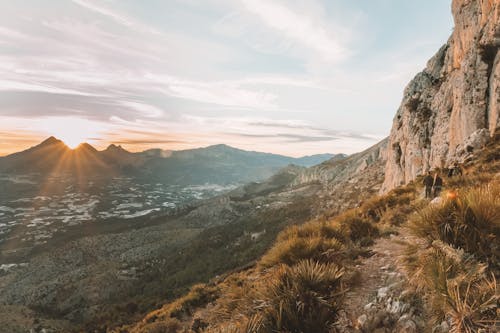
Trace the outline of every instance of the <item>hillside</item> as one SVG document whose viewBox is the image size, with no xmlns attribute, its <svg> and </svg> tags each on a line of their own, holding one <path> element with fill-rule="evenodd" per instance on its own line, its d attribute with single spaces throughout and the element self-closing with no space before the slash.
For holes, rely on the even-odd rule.
<svg viewBox="0 0 500 333">
<path fill-rule="evenodd" d="M 499 277 L 498 238 L 500 234 L 499 133 L 498 82 L 500 34 L 500 1 L 454 0 L 452 4 L 455 28 L 449 40 L 405 89 L 402 103 L 394 119 L 390 137 L 368 151 L 339 161 L 333 160 L 299 172 L 291 184 L 317 183 L 322 188 L 313 200 L 317 214 L 304 225 L 285 228 L 255 262 L 201 285 L 194 285 L 188 293 L 150 313 L 134 324 L 115 328 L 113 332 L 380 332 L 497 332 L 500 328 L 498 318 L 499 298 L 497 281 Z M 463 175 L 445 178 L 446 191 L 432 201 L 422 198 L 422 175 L 429 170 L 446 175 L 447 168 L 456 163 L 462 168 Z M 263 186 L 249 187 L 258 192 Z"/>
<path fill-rule="evenodd" d="M 333 217 L 320 217 L 303 225 L 290 227 L 281 232 L 273 246 L 254 264 L 212 280 L 207 284 L 193 286 L 188 294 L 147 315 L 138 323 L 113 330 L 112 332 L 269 332 L 275 331 L 298 332 L 477 332 L 496 332 L 500 326 L 498 319 L 498 304 L 500 300 L 495 279 L 499 279 L 497 245 L 500 234 L 499 199 L 500 181 L 500 133 L 497 132 L 487 145 L 475 153 L 467 163 L 462 166 L 464 175 L 446 179 L 447 193 L 431 202 L 421 196 L 422 190 L 421 179 L 394 190 L 383 196 L 375 196 L 360 206 Z M 451 210 L 466 210 L 468 215 L 462 220 L 456 215 L 439 215 Z M 466 228 L 474 228 L 474 236 Z"/>
<path fill-rule="evenodd" d="M 35 318 L 43 323 L 42 327 L 60 330 L 92 330 L 140 319 L 146 313 L 153 310 L 166 299 L 172 299 L 181 295 L 194 283 L 205 282 L 216 276 L 245 265 L 259 258 L 272 243 L 279 232 L 286 226 L 303 223 L 324 213 L 335 214 L 346 207 L 354 207 L 360 197 L 365 198 L 377 193 L 383 180 L 382 166 L 385 162 L 380 144 L 345 159 L 338 158 L 311 169 L 291 165 L 265 181 L 251 183 L 224 194 L 192 204 L 167 215 L 160 213 L 125 220 L 117 218 L 83 223 L 57 232 L 47 242 L 17 251 L 2 251 L 3 262 L 27 263 L 15 266 L 0 275 L 0 301 L 2 312 L 22 308 L 26 316 L 21 315 L 19 326 L 12 326 L 12 332 L 22 332 L 33 327 Z M 340 185 L 344 190 L 337 201 L 335 195 Z M 133 310 L 125 311 L 128 305 Z"/>
<path fill-rule="evenodd" d="M 324 155 L 299 158 L 245 151 L 222 145 L 183 151 L 151 150 L 135 154 L 113 145 L 101 152 L 86 144 L 72 151 L 54 137 L 29 150 L 0 158 L 0 184 L 10 184 L 0 195 L 10 206 L 1 204 L 0 245 L 0 331 L 17 332 L 210 333 L 382 333 L 463 333 L 500 331 L 499 312 L 500 163 L 499 96 L 500 0 L 452 0 L 455 28 L 449 40 L 407 86 L 388 138 L 362 152 L 351 155 Z M 84 178 L 70 186 L 59 177 L 47 177 L 62 194 L 57 199 L 25 190 L 35 181 L 17 176 L 35 172 L 77 175 L 94 173 L 106 180 L 110 195 L 106 200 L 98 196 L 95 181 Z M 188 185 L 231 185 L 206 197 L 194 193 L 185 204 L 172 204 L 172 193 L 185 195 Z M 424 198 L 423 175 L 429 170 L 444 177 L 444 191 L 434 198 Z M 463 173 L 448 176 L 448 167 L 456 163 Z M 78 212 L 77 216 L 62 215 L 70 210 Z M 161 209 L 151 204 L 168 204 Z M 69 199 L 63 194 L 73 189 Z M 98 220 L 89 214 L 97 211 Z M 43 219 L 50 215 L 56 222 Z M 87 186 L 91 191 L 82 195 Z"/>
</svg>

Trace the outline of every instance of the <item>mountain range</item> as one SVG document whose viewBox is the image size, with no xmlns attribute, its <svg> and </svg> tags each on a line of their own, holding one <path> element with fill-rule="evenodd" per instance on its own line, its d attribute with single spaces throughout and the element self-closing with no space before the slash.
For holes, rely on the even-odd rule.
<svg viewBox="0 0 500 333">
<path fill-rule="evenodd" d="M 317 156 L 295 159 L 284 156 L 245 151 L 222 145 L 183 151 L 166 151 L 155 149 L 133 154 L 114 144 L 102 152 L 85 143 L 73 151 L 53 137 L 26 151 L 0 158 L 0 173 L 55 172 L 132 175 L 137 179 L 184 183 L 238 182 L 247 184 L 166 213 L 162 211 L 126 219 L 116 217 L 71 224 L 94 207 L 91 203 L 82 208 L 79 197 L 71 192 L 61 199 L 61 208 L 54 207 L 57 223 L 42 225 L 54 200 L 39 204 L 44 197 L 15 193 L 0 213 L 18 220 L 20 215 L 38 211 L 40 217 L 15 226 L 9 218 L 3 228 L 16 228 L 21 247 L 13 248 L 11 235 L 0 247 L 0 291 L 0 329 L 9 332 L 43 331 L 66 332 L 285 332 L 283 328 L 244 331 L 245 327 L 291 322 L 297 326 L 289 332 L 478 332 L 498 318 L 498 250 L 498 189 L 500 166 L 500 100 L 500 0 L 452 0 L 455 28 L 451 37 L 406 88 L 389 137 L 365 151 L 353 155 Z M 422 175 L 431 169 L 447 168 L 453 162 L 464 167 L 463 177 L 445 178 L 444 196 L 430 201 L 422 198 Z M 127 183 L 116 204 L 130 210 L 130 188 Z M 102 198 L 89 194 L 89 200 L 97 205 Z M 286 165 L 320 163 L 308 168 Z M 70 218 L 59 220 L 64 213 L 76 215 Z M 50 237 L 42 226 L 53 231 Z M 25 240 L 30 235 L 35 241 L 30 243 Z"/>
<path fill-rule="evenodd" d="M 126 175 L 147 181 L 151 181 L 182 185 L 192 185 L 209 183 L 218 184 L 243 183 L 262 180 L 271 176 L 280 169 L 291 164 L 304 167 L 308 167 L 330 159 L 334 157 L 341 158 L 347 155 L 321 154 L 296 158 L 274 154 L 241 150 L 223 144 L 195 149 L 176 151 L 167 151 L 159 149 L 152 149 L 135 153 L 113 144 L 100 152 L 88 143 L 82 143 L 76 149 L 71 149 L 62 141 L 54 137 L 50 137 L 39 144 L 24 151 L 16 153 L 0 158 L 0 172 L 11 174 L 39 173 L 43 175 L 72 174 L 81 176 L 110 175 Z"/>
</svg>

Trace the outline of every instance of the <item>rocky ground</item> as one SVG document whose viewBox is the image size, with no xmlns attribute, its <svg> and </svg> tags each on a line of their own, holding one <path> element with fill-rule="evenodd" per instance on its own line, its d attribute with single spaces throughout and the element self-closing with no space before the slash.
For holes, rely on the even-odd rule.
<svg viewBox="0 0 500 333">
<path fill-rule="evenodd" d="M 421 297 L 409 287 L 407 278 L 399 266 L 398 262 L 405 248 L 405 243 L 414 241 L 405 228 L 399 227 L 390 237 L 377 239 L 374 245 L 370 247 L 370 256 L 361 260 L 356 267 L 359 274 L 359 284 L 347 293 L 345 302 L 346 308 L 340 315 L 340 319 L 337 326 L 340 332 L 349 333 L 410 333 L 425 332 L 442 333 L 450 331 L 446 322 L 433 326 L 428 323 L 423 310 Z"/>
</svg>

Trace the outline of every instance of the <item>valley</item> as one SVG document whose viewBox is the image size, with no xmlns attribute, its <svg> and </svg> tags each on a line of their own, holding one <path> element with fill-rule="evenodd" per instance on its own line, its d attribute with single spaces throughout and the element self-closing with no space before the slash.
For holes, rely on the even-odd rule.
<svg viewBox="0 0 500 333">
<path fill-rule="evenodd" d="M 450 36 L 424 66 L 423 60 L 438 42 L 438 6 L 435 2 L 346 2 L 341 7 L 325 1 L 292 2 L 274 1 L 150 2 L 71 1 L 59 6 L 12 4 L 12 17 L 0 26 L 0 48 L 9 55 L 0 59 L 0 125 L 0 148 L 9 154 L 0 158 L 0 333 L 500 333 L 500 0 L 451 0 L 450 24 L 455 23 Z M 403 92 L 389 134 L 381 121 L 394 105 L 394 87 Z M 422 70 L 403 88 L 400 81 L 418 67 Z M 3 28 L 13 22 L 32 30 Z M 65 57 L 43 50 L 46 44 Z M 39 39 L 35 29 L 47 35 Z"/>
<path fill-rule="evenodd" d="M 172 215 L 197 201 L 209 198 L 236 188 L 237 185 L 217 185 L 213 184 L 184 186 L 159 183 L 153 184 L 141 183 L 129 177 L 102 178 L 96 177 L 83 180 L 76 179 L 70 175 L 62 175 L 42 178 L 33 175 L 0 178 L 0 185 L 5 191 L 1 194 L 0 219 L 0 243 L 3 258 L 21 251 L 50 242 L 54 234 L 67 232 L 68 228 L 87 223 L 106 223 L 111 220 L 125 220 L 145 217 L 149 219 L 156 215 Z"/>
</svg>

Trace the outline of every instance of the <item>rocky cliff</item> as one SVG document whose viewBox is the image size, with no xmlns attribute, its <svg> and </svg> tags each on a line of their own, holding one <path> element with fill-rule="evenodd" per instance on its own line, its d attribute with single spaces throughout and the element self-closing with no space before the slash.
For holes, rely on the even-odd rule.
<svg viewBox="0 0 500 333">
<path fill-rule="evenodd" d="M 413 79 L 406 87 L 401 105 L 394 119 L 389 139 L 385 181 L 382 187 L 383 193 L 401 184 L 406 183 L 430 169 L 448 167 L 451 163 L 464 161 L 469 155 L 482 146 L 487 139 L 499 126 L 500 100 L 500 0 L 452 0 L 452 6 L 455 28 L 448 41 L 427 64 L 426 68 Z"/>
</svg>

